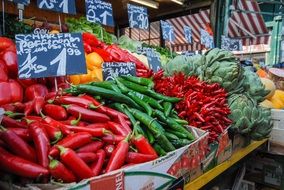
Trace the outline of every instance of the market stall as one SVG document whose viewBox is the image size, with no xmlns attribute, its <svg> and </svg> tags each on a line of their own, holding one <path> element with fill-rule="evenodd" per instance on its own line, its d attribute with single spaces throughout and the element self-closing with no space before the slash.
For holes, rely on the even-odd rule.
<svg viewBox="0 0 284 190">
<path fill-rule="evenodd" d="M 214 34 L 210 25 L 208 4 L 192 1 L 182 2 L 184 7 L 188 2 L 196 6 L 195 13 L 175 18 L 159 19 L 158 13 L 165 14 L 169 12 L 169 4 L 181 11 L 185 9 L 175 3 L 150 1 L 144 5 L 156 7 L 156 11 L 132 2 L 85 1 L 84 5 L 75 1 L 49 2 L 39 1 L 2 1 L 1 7 L 3 12 L 0 42 L 0 119 L 0 189 L 15 188 L 66 189 L 101 189 L 108 185 L 108 189 L 177 189 L 177 182 L 185 189 L 199 189 L 268 140 L 273 127 L 273 118 L 271 108 L 283 109 L 284 104 L 281 87 L 281 74 L 273 69 L 269 71 L 275 82 L 269 79 L 265 70 L 263 76 L 240 64 L 233 53 L 224 48 L 214 48 Z M 128 15 L 129 26 L 119 31 L 115 29 L 125 24 L 124 15 Z M 38 18 L 42 12 L 45 20 L 29 17 L 32 11 Z M 201 50 L 197 55 L 186 53 L 181 55 L 181 51 L 191 51 Z M 230 23 L 229 37 L 237 32 Z M 245 17 L 244 13 L 232 15 L 232 20 L 239 20 L 236 16 Z M 261 31 L 254 31 L 253 35 L 267 33 L 266 27 Z M 260 30 L 248 26 L 247 30 Z M 117 6 L 124 7 L 116 13 Z M 261 16 L 253 19 L 261 22 Z M 49 24 L 48 15 L 53 15 Z M 262 38 L 254 43 L 264 42 Z"/>
</svg>

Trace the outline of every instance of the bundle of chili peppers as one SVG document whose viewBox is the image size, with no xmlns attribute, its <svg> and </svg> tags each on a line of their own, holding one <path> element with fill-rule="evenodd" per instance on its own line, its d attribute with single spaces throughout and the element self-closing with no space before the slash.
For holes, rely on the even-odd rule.
<svg viewBox="0 0 284 190">
<path fill-rule="evenodd" d="M 105 106 L 92 97 L 84 94 L 79 96 L 72 96 L 63 92 L 59 93 L 47 93 L 42 87 L 41 90 L 34 91 L 39 94 L 30 94 L 30 98 L 38 99 L 40 96 L 42 101 L 33 101 L 32 105 L 28 113 L 26 110 L 27 105 L 23 104 L 21 109 L 17 108 L 18 113 L 14 113 L 6 110 L 6 114 L 3 119 L 0 128 L 0 176 L 2 171 L 10 173 L 25 178 L 36 180 L 39 182 L 48 182 L 50 178 L 60 181 L 67 182 L 74 182 L 78 181 L 112 171 L 126 166 L 154 160 L 158 157 L 157 153 L 145 137 L 141 135 L 134 134 L 128 117 L 124 114 L 120 112 Z"/>
<path fill-rule="evenodd" d="M 219 84 L 215 83 L 209 84 L 205 82 L 200 81 L 197 77 L 192 76 L 188 77 L 181 73 L 176 74 L 170 77 L 163 76 L 163 72 L 162 70 L 154 75 L 155 89 L 156 91 L 168 96 L 183 98 L 180 102 L 176 103 L 175 108 L 178 113 L 179 117 L 183 118 L 188 121 L 190 125 L 206 130 L 210 132 L 210 136 L 209 141 L 212 142 L 231 124 L 231 120 L 227 118 L 230 112 L 227 102 L 227 94 L 223 88 Z"/>
</svg>

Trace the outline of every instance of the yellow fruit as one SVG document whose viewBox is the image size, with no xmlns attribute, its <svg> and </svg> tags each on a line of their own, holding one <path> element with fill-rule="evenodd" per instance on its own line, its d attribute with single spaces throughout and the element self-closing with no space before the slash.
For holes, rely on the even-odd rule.
<svg viewBox="0 0 284 190">
<path fill-rule="evenodd" d="M 52 30 L 48 33 L 51 34 L 56 34 L 61 33 L 57 30 Z"/>
<path fill-rule="evenodd" d="M 265 87 L 265 89 L 270 91 L 270 92 L 266 97 L 267 99 L 271 98 L 274 94 L 276 89 L 276 87 L 273 81 L 270 80 L 266 78 L 261 78 L 261 81 Z"/>
<path fill-rule="evenodd" d="M 70 80 L 70 82 L 74 85 L 80 84 L 80 76 L 78 75 L 73 75 L 69 76 Z"/>
<path fill-rule="evenodd" d="M 280 90 L 276 90 L 274 96 L 278 98 L 279 99 L 284 103 L 284 91 Z"/>
<path fill-rule="evenodd" d="M 274 108 L 277 109 L 283 109 L 284 107 L 284 102 L 282 102 L 280 98 L 274 95 L 271 99 L 271 101 L 273 105 Z"/>
<path fill-rule="evenodd" d="M 103 81 L 103 79 L 102 68 L 95 68 L 96 77 L 97 77 L 99 81 Z"/>
<path fill-rule="evenodd" d="M 87 70 L 87 74 L 80 75 L 80 83 L 82 84 L 87 83 L 92 81 L 92 75 L 90 70 Z"/>
<path fill-rule="evenodd" d="M 260 106 L 267 108 L 274 108 L 274 106 L 272 102 L 268 100 L 264 100 L 264 101 L 260 103 Z"/>
<path fill-rule="evenodd" d="M 88 68 L 91 68 L 95 66 L 100 68 L 102 63 L 103 63 L 103 60 L 100 55 L 95 52 L 93 52 L 91 53 L 86 56 L 86 63 Z"/>
</svg>

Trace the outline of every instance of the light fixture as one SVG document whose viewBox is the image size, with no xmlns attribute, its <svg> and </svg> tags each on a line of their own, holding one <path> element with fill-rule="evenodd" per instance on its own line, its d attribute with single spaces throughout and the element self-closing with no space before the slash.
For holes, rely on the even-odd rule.
<svg viewBox="0 0 284 190">
<path fill-rule="evenodd" d="M 173 2 L 178 4 L 183 5 L 185 3 L 181 0 L 170 0 Z"/>
<path fill-rule="evenodd" d="M 130 1 L 143 5 L 156 9 L 158 9 L 159 5 L 159 3 L 151 0 L 130 0 Z"/>
</svg>

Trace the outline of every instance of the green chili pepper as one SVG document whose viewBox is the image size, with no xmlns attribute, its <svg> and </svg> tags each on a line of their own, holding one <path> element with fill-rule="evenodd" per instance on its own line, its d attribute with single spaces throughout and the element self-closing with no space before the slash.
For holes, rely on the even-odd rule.
<svg viewBox="0 0 284 190">
<path fill-rule="evenodd" d="M 173 140 L 179 139 L 180 138 L 175 135 L 166 131 L 165 134 L 166 136 L 170 141 Z"/>
<path fill-rule="evenodd" d="M 172 109 L 173 108 L 172 103 L 168 102 L 163 102 L 164 112 L 165 116 L 168 117 L 169 116 Z"/>
<path fill-rule="evenodd" d="M 163 110 L 163 108 L 158 101 L 153 98 L 146 95 L 142 94 L 138 92 L 133 91 L 134 94 L 142 100 L 147 103 L 154 108 L 161 110 Z"/>
<path fill-rule="evenodd" d="M 163 149 L 159 144 L 155 143 L 153 146 L 153 147 L 160 157 L 161 156 L 165 156 L 167 154 L 165 150 L 163 150 Z"/>
<path fill-rule="evenodd" d="M 191 143 L 192 141 L 193 140 L 183 139 L 174 139 L 176 140 L 171 140 L 171 142 L 174 146 L 176 148 L 180 148 L 185 146 Z"/>
<path fill-rule="evenodd" d="M 171 129 L 167 129 L 166 132 L 171 133 L 175 135 L 180 138 L 184 138 L 183 139 L 187 138 L 187 135 L 183 133 L 175 131 Z"/>
<path fill-rule="evenodd" d="M 145 133 L 147 136 L 147 138 L 150 144 L 153 144 L 155 141 L 155 139 L 153 135 L 150 131 L 151 130 L 149 130 L 145 128 Z"/>
<path fill-rule="evenodd" d="M 123 84 L 119 81 L 119 78 L 116 78 L 115 80 L 117 84 L 117 85 L 121 92 L 125 94 L 129 92 L 129 89 Z"/>
<path fill-rule="evenodd" d="M 174 118 L 173 118 L 176 122 L 182 125 L 188 125 L 188 122 L 185 120 Z"/>
<path fill-rule="evenodd" d="M 148 105 L 150 104 L 148 104 L 135 95 L 133 92 L 129 92 L 127 93 L 128 97 L 129 97 L 139 105 L 144 108 L 144 109 L 147 113 L 150 117 L 151 116 L 153 112 L 152 108 Z"/>
<path fill-rule="evenodd" d="M 153 88 L 154 87 L 154 83 L 151 79 L 139 77 L 129 76 L 122 76 L 120 77 L 128 81 L 136 83 L 141 85 L 146 86 L 149 88 Z"/>
<path fill-rule="evenodd" d="M 118 93 L 121 93 L 120 89 L 115 85 L 114 81 L 105 81 L 101 82 L 93 82 L 89 83 L 90 85 L 103 88 L 110 90 L 112 90 Z"/>
</svg>

